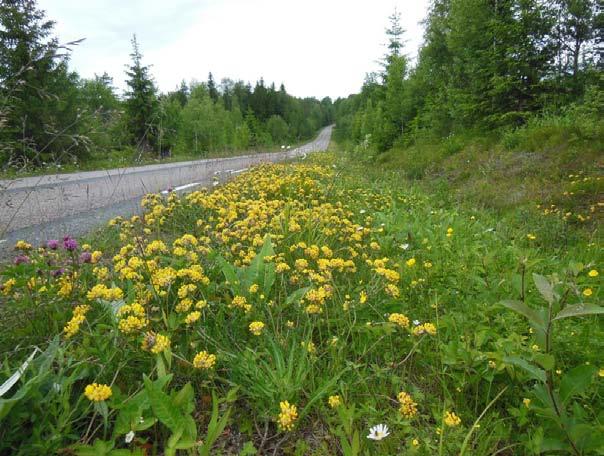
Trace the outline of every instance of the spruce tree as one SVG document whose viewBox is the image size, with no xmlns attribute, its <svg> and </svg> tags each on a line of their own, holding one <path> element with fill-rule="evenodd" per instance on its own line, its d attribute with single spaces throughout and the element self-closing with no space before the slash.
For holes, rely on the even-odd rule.
<svg viewBox="0 0 604 456">
<path fill-rule="evenodd" d="M 34 0 L 5 0 L 0 3 L 0 151 L 4 163 L 24 165 L 31 163 L 40 164 L 46 160 L 62 159 L 68 155 L 63 152 L 68 149 L 69 155 L 85 153 L 85 138 L 75 138 L 80 125 L 76 101 L 78 76 L 68 72 L 66 63 L 68 48 L 59 46 L 57 39 L 52 36 L 54 22 L 46 19 L 45 12 L 39 9 Z"/>
<path fill-rule="evenodd" d="M 209 72 L 207 84 L 208 93 L 213 102 L 217 102 L 219 97 L 219 94 L 213 76 L 211 72 Z"/>
<path fill-rule="evenodd" d="M 135 34 L 132 39 L 132 44 L 133 50 L 131 54 L 132 61 L 126 72 L 129 78 L 126 82 L 128 86 L 125 103 L 128 128 L 132 139 L 132 144 L 142 151 L 150 151 L 156 144 L 156 137 L 158 125 L 157 105 L 158 105 L 155 85 L 150 75 L 149 66 L 142 65 L 142 57 Z"/>
</svg>

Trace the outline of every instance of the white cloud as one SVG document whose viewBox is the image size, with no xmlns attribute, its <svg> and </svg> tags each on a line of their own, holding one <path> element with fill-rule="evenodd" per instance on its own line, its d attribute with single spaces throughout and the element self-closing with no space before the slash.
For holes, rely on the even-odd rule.
<svg viewBox="0 0 604 456">
<path fill-rule="evenodd" d="M 422 36 L 421 20 L 425 18 L 428 1 L 381 0 L 367 1 L 341 0 L 205 0 L 89 0 L 76 2 L 72 0 L 39 0 L 40 7 L 46 10 L 49 18 L 57 21 L 56 32 L 61 42 L 83 38 L 87 39 L 73 51 L 71 66 L 86 78 L 107 71 L 114 79 L 116 86 L 124 88 L 124 67 L 129 61 L 131 35 L 136 32 L 146 64 L 152 64 L 152 73 L 160 89 L 165 91 L 174 89 L 181 80 L 205 80 L 210 70 L 217 81 L 224 77 L 254 82 L 262 76 L 267 82 L 284 83 L 288 91 L 296 96 L 336 97 L 358 92 L 366 72 L 378 69 L 376 62 L 384 52 L 385 34 L 388 18 L 395 6 L 402 12 L 402 23 L 406 31 L 406 52 L 414 58 Z"/>
</svg>

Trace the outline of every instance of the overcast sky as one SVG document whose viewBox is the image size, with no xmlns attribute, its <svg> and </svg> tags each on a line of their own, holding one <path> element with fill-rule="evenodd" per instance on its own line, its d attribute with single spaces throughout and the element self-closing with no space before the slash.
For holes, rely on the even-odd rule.
<svg viewBox="0 0 604 456">
<path fill-rule="evenodd" d="M 376 61 L 384 52 L 385 34 L 388 18 L 396 6 L 402 14 L 402 24 L 406 30 L 406 51 L 411 58 L 415 57 L 422 38 L 421 20 L 426 16 L 428 0 L 171 0 L 39 0 L 39 5 L 56 24 L 55 31 L 61 42 L 85 38 L 84 42 L 75 48 L 70 65 L 84 77 L 92 77 L 105 71 L 114 78 L 115 86 L 124 88 L 124 65 L 129 62 L 131 34 L 136 33 L 143 56 L 143 63 L 153 65 L 151 71 L 161 91 L 174 90 L 183 79 L 205 81 L 210 70 L 217 81 L 224 77 L 254 82 L 263 76 L 266 82 L 284 83 L 288 92 L 297 96 L 332 97 L 345 96 L 359 91 L 366 73 L 379 68 Z"/>
</svg>

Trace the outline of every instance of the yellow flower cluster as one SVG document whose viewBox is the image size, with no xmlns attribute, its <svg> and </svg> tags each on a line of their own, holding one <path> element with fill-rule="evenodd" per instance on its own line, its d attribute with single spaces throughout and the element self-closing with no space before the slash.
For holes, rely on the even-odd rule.
<svg viewBox="0 0 604 456">
<path fill-rule="evenodd" d="M 73 312 L 72 317 L 67 323 L 63 329 L 64 334 L 66 338 L 70 338 L 74 336 L 79 331 L 81 324 L 85 321 L 87 312 L 91 309 L 89 305 L 79 305 L 74 308 Z"/>
<path fill-rule="evenodd" d="M 408 317 L 403 314 L 399 313 L 393 313 L 389 315 L 388 320 L 393 323 L 397 324 L 399 326 L 406 328 L 408 328 L 410 322 Z"/>
<path fill-rule="evenodd" d="M 243 310 L 247 313 L 248 312 L 252 309 L 252 305 L 248 303 L 246 298 L 243 296 L 235 296 L 232 301 L 231 303 L 231 307 L 239 308 Z"/>
<path fill-rule="evenodd" d="M 92 289 L 88 291 L 87 296 L 88 300 L 100 299 L 108 301 L 114 301 L 119 300 L 123 298 L 123 291 L 119 287 L 115 287 L 109 288 L 103 284 L 96 284 Z"/>
<path fill-rule="evenodd" d="M 341 404 L 341 397 L 338 395 L 333 395 L 328 397 L 328 403 L 331 408 L 336 408 L 340 406 Z"/>
<path fill-rule="evenodd" d="M 403 391 L 398 394 L 398 401 L 400 405 L 399 410 L 400 414 L 405 418 L 409 419 L 415 417 L 417 413 L 417 404 L 409 394 Z"/>
<path fill-rule="evenodd" d="M 129 305 L 124 305 L 117 311 L 117 317 L 119 318 L 118 327 L 124 334 L 131 334 L 141 330 L 147 326 L 148 322 L 145 309 L 140 303 L 135 302 Z"/>
<path fill-rule="evenodd" d="M 194 311 L 190 313 L 185 317 L 185 323 L 188 325 L 190 325 L 198 321 L 201 317 L 201 312 L 197 311 Z"/>
<path fill-rule="evenodd" d="M 142 345 L 142 350 L 149 351 L 154 354 L 159 354 L 166 350 L 170 347 L 170 340 L 167 336 L 150 331 L 145 334 Z"/>
<path fill-rule="evenodd" d="M 255 321 L 249 324 L 249 330 L 252 334 L 256 336 L 260 336 L 265 326 L 266 325 L 262 322 L 258 321 Z"/>
<path fill-rule="evenodd" d="M 17 250 L 26 251 L 31 249 L 32 247 L 32 245 L 23 240 L 18 240 L 16 243 L 14 248 Z"/>
<path fill-rule="evenodd" d="M 432 336 L 436 334 L 436 326 L 430 322 L 426 323 L 420 324 L 414 327 L 412 331 L 414 336 L 415 335 L 417 336 L 421 335 L 426 334 L 432 335 Z"/>
<path fill-rule="evenodd" d="M 216 362 L 216 355 L 208 353 L 207 351 L 202 351 L 197 353 L 193 360 L 193 366 L 198 369 L 211 369 L 215 366 Z"/>
<path fill-rule="evenodd" d="M 293 429 L 295 422 L 298 418 L 297 407 L 287 401 L 281 401 L 280 404 L 280 412 L 278 418 L 278 425 L 281 430 L 290 431 Z"/>
<path fill-rule="evenodd" d="M 444 419 L 444 423 L 446 426 L 453 427 L 459 426 L 461 423 L 461 418 L 451 411 L 447 411 L 445 414 Z"/>
<path fill-rule="evenodd" d="M 106 400 L 111 397 L 112 393 L 111 387 L 105 384 L 92 383 L 86 386 L 85 389 L 84 394 L 86 398 L 93 402 L 101 402 Z"/>
</svg>

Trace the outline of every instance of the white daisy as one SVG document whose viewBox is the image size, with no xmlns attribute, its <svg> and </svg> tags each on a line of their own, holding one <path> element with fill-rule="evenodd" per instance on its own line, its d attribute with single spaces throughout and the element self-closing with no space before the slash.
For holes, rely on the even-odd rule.
<svg viewBox="0 0 604 456">
<path fill-rule="evenodd" d="M 370 428 L 370 432 L 367 438 L 378 441 L 383 439 L 389 435 L 390 434 L 387 425 L 383 424 L 379 424 Z"/>
</svg>

